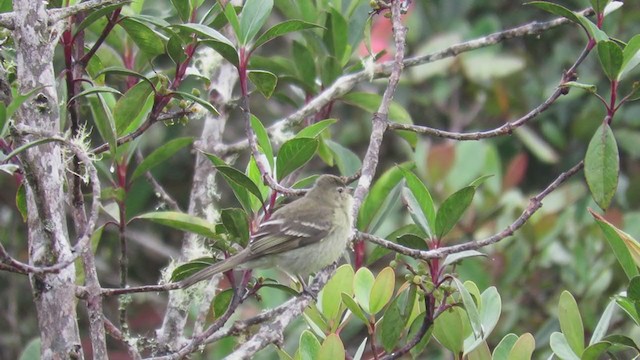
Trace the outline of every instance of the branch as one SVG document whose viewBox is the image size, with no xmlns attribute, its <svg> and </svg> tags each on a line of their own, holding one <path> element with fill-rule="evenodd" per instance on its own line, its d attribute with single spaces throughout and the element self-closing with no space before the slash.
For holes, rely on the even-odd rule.
<svg viewBox="0 0 640 360">
<path fill-rule="evenodd" d="M 357 232 L 356 238 L 363 239 L 399 253 L 405 255 L 418 259 L 427 260 L 435 258 L 441 258 L 448 255 L 468 250 L 476 250 L 481 248 L 498 242 L 506 238 L 511 236 L 530 219 L 533 214 L 542 207 L 542 200 L 548 195 L 583 168 L 584 164 L 581 160 L 580 162 L 567 171 L 560 174 L 550 185 L 537 195 L 530 199 L 529 204 L 522 213 L 515 221 L 500 232 L 484 239 L 477 241 L 471 241 L 466 243 L 444 247 L 426 251 L 409 248 L 367 233 Z"/>
<path fill-rule="evenodd" d="M 150 171 L 146 171 L 144 175 L 147 180 L 152 186 L 155 192 L 156 196 L 169 206 L 170 209 L 176 211 L 180 212 L 182 211 L 176 200 L 174 199 L 155 178 Z M 137 148 L 135 153 L 136 159 L 140 164 L 144 159 L 140 148 Z"/>
<path fill-rule="evenodd" d="M 395 130 L 405 130 L 437 137 L 459 140 L 478 140 L 506 135 L 510 135 L 513 131 L 530 121 L 549 108 L 559 97 L 568 93 L 567 88 L 562 86 L 567 82 L 575 80 L 577 67 L 584 61 L 592 49 L 591 45 L 587 44 L 572 66 L 567 70 L 563 74 L 559 85 L 553 93 L 542 103 L 522 117 L 516 120 L 510 121 L 499 127 L 491 130 L 465 133 L 461 132 L 454 132 L 432 128 L 432 127 L 408 124 L 402 124 L 394 122 L 389 123 L 388 128 Z"/>
<path fill-rule="evenodd" d="M 52 9 L 48 11 L 49 15 L 49 24 L 54 23 L 79 13 L 82 12 L 94 10 L 110 5 L 117 4 L 121 4 L 123 5 L 132 1 L 133 0 L 90 0 L 72 6 Z"/>
<path fill-rule="evenodd" d="M 379 64 L 365 67 L 362 71 L 340 77 L 333 84 L 310 101 L 300 109 L 287 117 L 277 121 L 267 129 L 270 134 L 282 132 L 286 128 L 299 124 L 307 117 L 317 112 L 329 103 L 351 91 L 359 83 L 388 75 L 392 69 L 395 60 Z M 506 40 L 532 35 L 537 35 L 553 28 L 569 23 L 567 18 L 557 18 L 547 22 L 533 22 L 476 39 L 460 43 L 430 54 L 404 59 L 403 63 L 404 67 L 411 67 L 458 55 L 462 53 L 497 44 Z M 231 144 L 220 146 L 220 153 L 225 154 L 239 152 L 249 147 L 247 139 Z M 593 14 L 591 8 L 578 13 L 588 17 Z"/>
</svg>

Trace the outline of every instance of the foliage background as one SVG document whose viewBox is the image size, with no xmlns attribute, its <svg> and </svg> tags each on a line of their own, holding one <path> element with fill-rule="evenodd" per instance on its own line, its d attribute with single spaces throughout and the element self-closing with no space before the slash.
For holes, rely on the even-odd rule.
<svg viewBox="0 0 640 360">
<path fill-rule="evenodd" d="M 555 312 L 560 292 L 568 288 L 578 300 L 587 331 L 592 330 L 610 297 L 626 286 L 625 277 L 586 208 L 596 208 L 580 175 L 545 200 L 543 209 L 513 237 L 486 249 L 489 257 L 467 260 L 455 269 L 462 279 L 474 280 L 481 290 L 495 284 L 503 298 L 503 315 L 490 341 L 510 332 L 533 332 L 542 358 L 547 353 L 549 334 L 558 328 Z M 420 173 L 437 202 L 481 175 L 494 175 L 483 186 L 461 224 L 449 238 L 451 242 L 480 238 L 494 233 L 516 218 L 527 199 L 583 157 L 589 140 L 605 114 L 602 106 L 593 96 L 574 89 L 534 121 L 511 136 L 473 142 L 458 142 L 420 137 L 415 152 L 400 135 L 389 133 L 383 144 L 379 174 L 397 164 L 414 158 Z M 518 117 L 541 102 L 557 86 L 563 70 L 571 65 L 587 40 L 576 25 L 566 25 L 533 37 L 520 38 L 423 66 L 407 68 L 394 100 L 409 112 L 414 123 L 455 131 L 490 129 Z M 408 16 L 408 56 L 421 54 L 534 20 L 550 19 L 548 14 L 515 1 L 416 1 Z M 605 213 L 608 219 L 635 237 L 640 239 L 640 169 L 638 165 L 640 133 L 640 103 L 630 103 L 617 114 L 613 128 L 621 150 L 621 182 L 613 206 Z M 131 285 L 157 283 L 162 268 L 178 255 L 181 233 L 146 222 L 135 222 L 129 227 Z M 18 275 L 0 276 L 0 309 L 4 324 L 0 329 L 0 358 L 15 358 L 26 343 L 38 333 L 28 282 Z M 371 114 L 346 103 L 337 102 L 330 116 L 340 121 L 331 128 L 333 139 L 362 157 L 368 141 Z M 25 226 L 15 206 L 16 182 L 4 175 L 0 179 L 0 237 L 4 245 L 20 259 L 26 259 Z M 152 172 L 168 191 L 186 208 L 194 155 L 184 149 Z M 144 334 L 158 328 L 166 301 L 166 294 L 133 295 L 130 310 L 132 331 Z M 628 1 L 623 9 L 608 16 L 605 31 L 626 40 L 640 32 L 640 7 Z M 198 135 L 201 124 L 195 119 L 184 125 L 156 126 L 139 141 L 144 154 L 173 138 Z M 106 231 L 98 249 L 98 269 L 104 286 L 117 286 L 117 233 Z M 137 181 L 127 196 L 127 211 L 130 216 L 162 207 L 148 182 Z M 252 108 L 265 125 L 295 110 L 289 103 L 252 95 Z M 594 53 L 579 69 L 580 82 L 607 86 Z M 289 56 L 293 35 L 261 48 L 259 56 Z M 174 16 L 170 1 L 146 1 L 143 13 L 164 18 Z M 382 236 L 408 219 L 400 203 L 377 232 Z M 238 112 L 232 113 L 226 132 L 227 139 L 242 139 L 244 125 Z M 272 307 L 284 301 L 284 294 L 265 288 L 260 307 Z M 359 85 L 356 91 L 380 94 L 387 81 L 381 80 Z M 374 26 L 373 40 L 390 43 L 392 34 L 379 23 Z M 338 172 L 316 158 L 304 173 Z M 227 342 L 201 355 L 219 357 L 233 345 Z M 108 316 L 117 317 L 117 303 L 112 298 L 105 303 Z M 387 256 L 370 265 L 374 273 L 388 264 L 392 257 Z M 587 7 L 586 1 L 561 1 L 573 10 Z M 188 91 L 193 87 L 205 89 L 201 81 L 191 79 L 182 86 Z M 222 189 L 223 203 L 236 206 L 229 189 Z M 170 63 L 161 57 L 153 66 L 162 70 Z M 349 330 L 355 340 L 363 337 L 361 327 Z M 245 153 L 234 165 L 243 169 L 247 161 Z M 290 336 L 289 349 L 295 348 L 298 336 Z M 269 23 L 276 23 L 283 9 L 274 13 Z M 614 323 L 620 330 L 628 326 L 628 321 Z M 109 172 L 109 162 L 103 161 L 102 170 Z M 301 331 L 301 320 L 290 331 Z M 275 3 L 286 8 L 286 0 Z M 62 70 L 61 53 L 57 69 Z M 269 357 L 275 354 L 264 352 L 262 356 Z M 142 65 L 139 71 L 150 71 Z"/>
</svg>

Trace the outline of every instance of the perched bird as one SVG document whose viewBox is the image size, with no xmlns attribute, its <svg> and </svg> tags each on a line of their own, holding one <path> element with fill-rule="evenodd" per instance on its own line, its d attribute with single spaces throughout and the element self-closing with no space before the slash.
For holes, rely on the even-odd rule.
<svg viewBox="0 0 640 360">
<path fill-rule="evenodd" d="M 209 266 L 178 282 L 180 288 L 188 287 L 200 281 L 208 279 L 216 274 L 233 269 L 248 269 L 277 267 L 291 275 L 304 276 L 317 271 L 339 259 L 346 248 L 352 232 L 353 217 L 352 213 L 353 199 L 344 181 L 339 177 L 331 175 L 321 175 L 310 190 L 303 197 L 284 206 L 273 213 L 269 219 L 261 224 L 247 247 L 231 257 Z"/>
</svg>

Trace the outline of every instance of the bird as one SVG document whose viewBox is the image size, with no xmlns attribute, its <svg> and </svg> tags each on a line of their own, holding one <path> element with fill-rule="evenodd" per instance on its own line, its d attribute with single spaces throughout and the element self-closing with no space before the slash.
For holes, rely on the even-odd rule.
<svg viewBox="0 0 640 360">
<path fill-rule="evenodd" d="M 185 288 L 204 280 L 210 279 L 213 275 L 235 269 L 278 268 L 289 274 L 300 278 L 316 272 L 338 260 L 345 251 L 353 231 L 353 198 L 347 185 L 341 177 L 326 174 L 318 177 L 312 188 L 302 197 L 278 209 L 266 220 L 261 223 L 251 239 L 247 247 L 226 259 L 211 265 L 178 282 L 178 288 Z"/>
</svg>

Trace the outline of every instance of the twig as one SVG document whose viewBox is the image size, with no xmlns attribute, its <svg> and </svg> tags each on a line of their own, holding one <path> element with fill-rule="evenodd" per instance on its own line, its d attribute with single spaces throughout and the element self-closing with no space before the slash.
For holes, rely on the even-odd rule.
<svg viewBox="0 0 640 360">
<path fill-rule="evenodd" d="M 124 344 L 128 352 L 132 359 L 137 360 L 141 359 L 141 356 L 136 348 L 130 344 L 120 330 L 108 319 L 105 316 L 103 319 L 105 325 L 105 329 L 110 336 Z"/>
<path fill-rule="evenodd" d="M 354 88 L 357 83 L 385 76 L 392 70 L 394 61 L 389 61 L 358 72 L 340 77 L 333 84 L 291 115 L 277 121 L 267 129 L 270 134 L 281 132 L 285 129 L 300 123 L 309 116 L 316 113 L 330 102 L 346 94 Z M 567 18 L 557 18 L 547 22 L 533 22 L 472 40 L 453 45 L 444 49 L 430 54 L 404 59 L 403 63 L 404 67 L 412 67 L 436 61 L 442 59 L 456 56 L 462 53 L 497 44 L 505 40 L 532 35 L 537 35 L 553 28 L 569 23 Z M 232 144 L 220 146 L 220 154 L 239 152 L 248 148 L 249 142 L 245 139 Z M 593 14 L 591 8 L 578 12 L 586 17 Z"/>
<path fill-rule="evenodd" d="M 570 169 L 560 174 L 550 185 L 537 195 L 530 199 L 529 204 L 522 213 L 515 221 L 500 232 L 484 239 L 435 249 L 426 251 L 409 248 L 367 233 L 357 232 L 356 238 L 363 239 L 397 252 L 418 259 L 427 260 L 437 258 L 441 258 L 448 255 L 468 250 L 476 250 L 481 248 L 498 242 L 510 236 L 527 222 L 532 215 L 542 206 L 542 200 L 572 176 L 582 169 L 584 165 L 583 160 Z"/>
<path fill-rule="evenodd" d="M 114 4 L 125 4 L 130 2 L 133 0 L 91 0 L 82 2 L 72 6 L 60 8 L 52 9 L 48 11 L 49 15 L 49 19 L 50 23 L 53 23 L 74 15 L 81 12 L 93 10 L 106 6 Z"/>
</svg>

